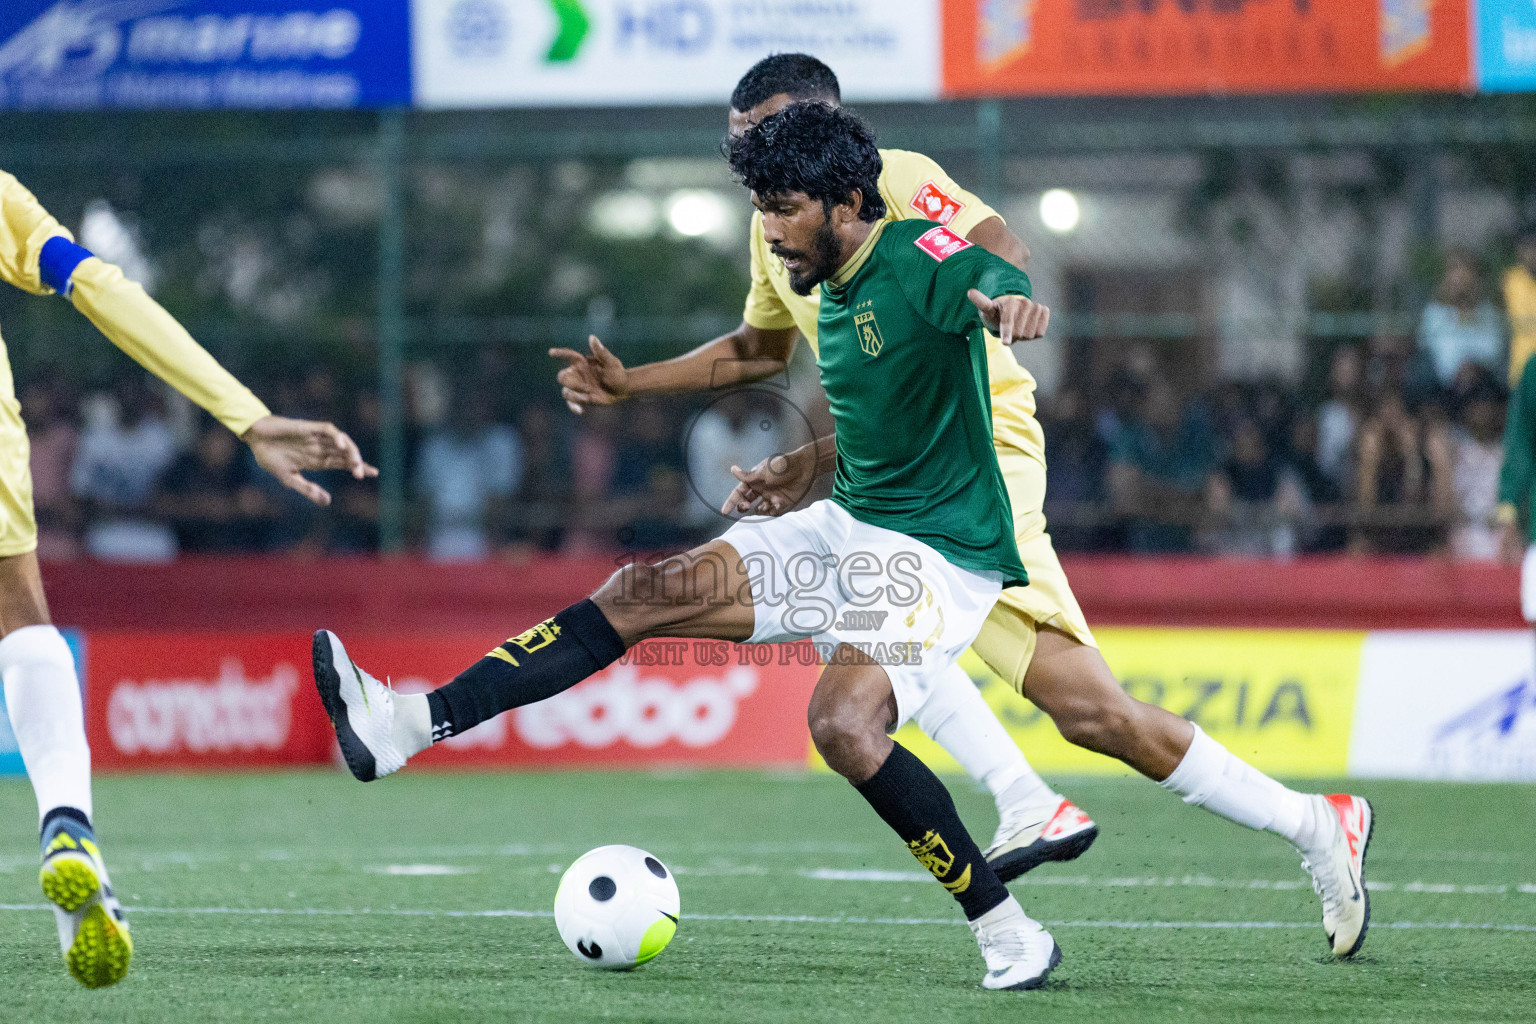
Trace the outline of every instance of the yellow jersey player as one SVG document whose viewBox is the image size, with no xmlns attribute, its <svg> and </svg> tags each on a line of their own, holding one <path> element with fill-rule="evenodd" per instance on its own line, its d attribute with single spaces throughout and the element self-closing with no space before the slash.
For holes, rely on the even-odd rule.
<svg viewBox="0 0 1536 1024">
<path fill-rule="evenodd" d="M 1190 721 L 1127 695 L 1100 654 L 1053 550 L 1044 520 L 1045 463 L 1042 432 L 1034 414 L 1034 381 L 994 336 L 987 343 L 995 450 L 1009 495 L 1019 551 L 1030 585 L 1005 589 L 972 645 L 991 668 L 1050 717 L 1067 740 L 1122 761 L 1193 803 L 1249 827 L 1278 833 L 1298 848 L 1322 901 L 1323 926 L 1335 956 L 1352 956 L 1363 942 L 1370 915 L 1362 870 L 1374 820 L 1369 802 L 1355 796 L 1303 794 L 1290 790 L 1242 762 Z M 638 393 L 719 387 L 762 378 L 783 368 L 797 327 L 814 346 L 817 307 L 810 290 L 797 289 L 797 268 L 815 263 L 815 254 L 768 245 L 759 217 L 754 217 L 752 289 L 743 324 L 735 331 L 673 361 L 628 369 L 595 339 L 587 356 L 564 349 L 551 352 L 568 363 L 559 373 L 564 397 L 573 408 L 617 401 Z M 1017 262 L 1002 219 L 918 154 L 881 151 L 892 164 L 881 173 L 880 188 L 893 218 L 921 216 L 939 221 L 953 234 Z M 732 98 L 731 129 L 737 134 L 796 101 L 841 102 L 836 76 L 822 62 L 801 53 L 766 57 L 743 77 Z M 1049 819 L 1004 808 L 999 833 L 985 855 L 1001 879 L 1015 877 L 1052 853 L 1048 840 L 1088 818 L 1041 782 L 1028 798 L 1033 809 L 1061 800 Z M 833 447 L 824 439 L 743 473 L 728 508 L 777 514 L 796 503 Z M 974 775 L 974 764 L 1004 756 L 979 715 L 952 715 L 936 725 L 918 714 L 917 723 Z M 1040 337 L 1048 319 L 1043 309 L 1029 309 L 1010 324 L 1010 342 Z M 936 693 L 963 693 L 961 686 L 934 687 Z M 1076 854 L 1068 847 L 1056 859 Z"/>
<path fill-rule="evenodd" d="M 39 807 L 42 847 L 41 887 L 55 909 L 63 955 L 70 973 L 88 988 L 114 984 L 126 974 L 133 949 L 127 923 L 114 894 L 93 832 L 90 763 L 74 657 L 62 634 L 51 624 L 39 569 L 26 429 L 19 414 L 9 362 L 0 341 L 0 635 L 0 668 L 7 711 Z M 125 353 L 209 412 L 249 445 L 259 465 L 316 504 L 329 504 L 330 496 L 302 472 L 343 468 L 359 479 L 376 474 L 349 437 L 332 424 L 279 418 L 223 368 L 142 288 L 80 246 L 13 176 L 0 171 L 0 279 L 36 295 L 62 294 Z"/>
<path fill-rule="evenodd" d="M 741 325 L 733 332 L 672 361 L 627 369 L 594 337 L 589 357 L 563 348 L 550 353 L 568 361 L 560 376 L 566 402 L 578 413 L 585 404 L 607 404 L 642 394 L 726 387 L 768 377 L 785 369 L 798 332 L 817 348 L 818 291 L 801 296 L 790 285 L 791 270 L 768 250 L 760 211 L 753 215 L 750 234 L 751 284 Z M 1000 821 L 987 855 L 995 870 L 1006 883 L 1043 862 L 1075 859 L 1091 845 L 1098 833 L 1094 821 L 1040 779 L 962 669 L 956 664 L 915 715 L 914 722 L 994 795 Z M 996 212 L 952 180 L 936 162 L 918 153 L 883 149 L 879 185 L 887 222 L 911 219 L 935 222 L 1022 269 L 1029 252 Z M 1010 487 L 1033 486 L 1044 495 L 1043 436 L 1034 415 L 1033 380 L 995 336 L 986 338 L 997 452 Z M 729 126 L 734 136 L 796 99 L 838 100 L 837 78 L 825 64 L 807 55 L 783 54 L 763 59 L 744 76 L 733 93 Z M 1038 617 L 1054 614 L 1088 644 L 1093 640 L 1052 554 L 1039 511 L 1041 497 L 1013 495 L 1014 508 L 1034 508 L 1037 513 L 1020 536 L 1021 551 L 1034 552 L 1042 574 L 1039 588 L 1027 594 L 1012 588 L 1005 599 L 1026 601 Z M 1044 335 L 1049 309 L 1026 298 L 1018 338 L 1031 339 Z"/>
</svg>

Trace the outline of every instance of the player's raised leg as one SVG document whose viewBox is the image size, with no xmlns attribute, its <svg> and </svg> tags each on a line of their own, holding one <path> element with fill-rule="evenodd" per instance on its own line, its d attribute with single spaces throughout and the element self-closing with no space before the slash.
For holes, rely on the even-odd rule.
<svg viewBox="0 0 1536 1024">
<path fill-rule="evenodd" d="M 982 950 L 988 969 L 982 986 L 992 989 L 1029 989 L 1041 987 L 1062 956 L 1053 938 L 1027 915 L 998 878 L 963 825 L 945 785 L 920 760 L 886 734 L 897 720 L 897 703 L 885 669 L 850 646 L 840 646 L 819 679 L 807 715 L 813 741 L 830 768 L 847 778 L 918 859 L 959 903 Z"/>
<path fill-rule="evenodd" d="M 91 822 L 92 806 L 90 756 L 85 733 L 82 701 L 74 658 L 62 634 L 50 623 L 35 553 L 29 552 L 0 559 L 0 668 L 9 719 L 38 803 L 43 860 L 39 877 L 43 894 L 54 905 L 62 951 L 71 975 L 90 988 L 119 982 L 127 972 L 133 949 L 127 923 L 113 892 Z"/>
<path fill-rule="evenodd" d="M 368 781 L 396 772 L 418 751 L 509 710 L 555 696 L 617 660 L 629 647 L 651 636 L 745 640 L 753 633 L 753 604 L 732 598 L 751 591 L 740 559 L 731 545 L 717 541 L 655 564 L 637 563 L 622 568 L 592 595 L 502 643 L 446 685 L 427 694 L 399 695 L 354 663 L 337 636 L 323 629 L 314 636 L 314 676 L 349 768 L 359 780 Z"/>
<path fill-rule="evenodd" d="M 1074 860 L 1091 846 L 1099 831 L 1091 818 L 1046 783 L 1034 770 L 964 670 L 953 664 L 935 683 L 928 698 L 913 717 L 920 729 L 951 755 L 966 773 L 987 787 L 997 805 L 1000 820 L 991 843 L 984 856 L 1002 881 L 1009 882 L 1045 862 Z"/>
<path fill-rule="evenodd" d="M 1121 760 L 1191 803 L 1253 829 L 1275 832 L 1296 847 L 1320 897 L 1324 927 L 1334 954 L 1351 957 L 1363 943 L 1369 923 L 1369 898 L 1364 879 L 1364 866 L 1375 820 L 1370 803 L 1362 798 L 1345 794 L 1321 795 L 1295 792 L 1241 760 L 1193 724 L 1157 706 L 1135 700 L 1126 694 L 1097 650 L 1049 627 L 1040 629 L 1037 649 L 1022 682 L 1022 692 L 1048 714 L 1068 741 Z"/>
</svg>

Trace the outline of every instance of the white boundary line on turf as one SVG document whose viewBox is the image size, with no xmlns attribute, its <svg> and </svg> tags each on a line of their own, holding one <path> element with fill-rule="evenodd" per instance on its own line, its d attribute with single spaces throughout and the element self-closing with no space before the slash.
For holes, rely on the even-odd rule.
<svg viewBox="0 0 1536 1024">
<path fill-rule="evenodd" d="M 1080 875 L 1031 875 L 1019 878 L 1009 884 L 1097 888 L 1184 887 L 1286 891 L 1308 888 L 1306 880 L 1225 879 L 1202 875 L 1190 874 L 1172 877 L 1130 876 L 1096 878 Z M 1469 884 L 1414 881 L 1403 883 L 1370 880 L 1365 884 L 1369 891 L 1409 893 L 1471 895 L 1498 895 L 1510 893 L 1536 894 L 1536 883 L 1511 883 Z M 795 874 L 808 879 L 832 881 L 891 883 L 928 883 L 933 879 L 930 873 L 918 871 L 874 869 L 823 868 L 799 868 Z"/>
<path fill-rule="evenodd" d="M 377 917 L 478 918 L 553 918 L 553 912 L 513 909 L 466 911 L 422 909 L 380 909 L 181 907 L 128 906 L 123 909 L 134 914 Z M 683 920 L 752 923 L 915 926 L 953 926 L 965 923 L 957 918 L 904 918 L 755 914 L 683 914 Z M 1126 930 L 1169 929 L 1240 930 L 1309 929 L 1320 927 L 1317 922 L 1245 921 L 1149 921 L 1075 920 L 1041 922 L 1050 927 L 1114 929 Z M 1434 930 L 1536 933 L 1536 924 L 1509 924 L 1466 922 L 1377 922 L 1375 928 L 1397 930 Z M 37 911 L 53 909 L 52 904 L 0 904 L 0 911 Z"/>
</svg>

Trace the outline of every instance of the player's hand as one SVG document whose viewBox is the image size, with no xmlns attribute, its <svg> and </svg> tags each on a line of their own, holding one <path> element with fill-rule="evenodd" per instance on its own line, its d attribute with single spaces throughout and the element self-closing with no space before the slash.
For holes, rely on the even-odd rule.
<svg viewBox="0 0 1536 1024">
<path fill-rule="evenodd" d="M 816 477 L 816 457 L 813 444 L 787 454 L 775 454 L 748 471 L 732 465 L 731 472 L 739 482 L 721 508 L 722 515 L 760 515 L 777 516 L 792 509 L 809 491 Z"/>
<path fill-rule="evenodd" d="M 1524 551 L 1524 546 L 1518 525 L 1513 522 L 1504 522 L 1499 524 L 1498 531 L 1499 550 L 1502 561 L 1507 565 L 1517 565 L 1521 563 Z"/>
<path fill-rule="evenodd" d="M 1044 336 L 1048 327 L 1050 312 L 1047 306 L 1020 295 L 1004 295 L 994 299 L 975 288 L 968 290 L 968 297 L 981 314 L 984 323 L 991 332 L 998 336 L 1004 345 L 1010 345 L 1017 341 L 1035 340 Z"/>
<path fill-rule="evenodd" d="M 240 438 L 249 445 L 258 464 L 286 486 L 318 505 L 329 506 L 332 499 L 328 491 L 301 475 L 307 471 L 345 469 L 357 480 L 378 476 L 378 470 L 364 461 L 356 444 L 349 436 L 331 423 L 304 420 L 268 415 L 251 426 Z"/>
<path fill-rule="evenodd" d="M 557 380 L 561 387 L 562 397 L 573 413 L 582 414 L 586 406 L 615 404 L 629 398 L 628 371 L 619 358 L 611 353 L 595 335 L 589 337 L 590 354 L 585 355 L 572 349 L 554 347 L 548 351 L 551 357 L 565 360 L 567 365 L 557 373 Z"/>
</svg>

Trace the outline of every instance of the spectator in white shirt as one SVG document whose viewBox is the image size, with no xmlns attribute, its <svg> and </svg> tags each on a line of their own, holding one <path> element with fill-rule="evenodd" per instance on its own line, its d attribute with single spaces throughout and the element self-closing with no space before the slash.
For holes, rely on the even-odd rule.
<svg viewBox="0 0 1536 1024">
<path fill-rule="evenodd" d="M 102 395 L 87 403 L 84 424 L 71 473 L 71 489 L 88 509 L 89 521 L 84 540 L 89 553 L 98 558 L 128 561 L 163 561 L 174 557 L 178 550 L 175 535 L 166 525 L 147 519 L 147 507 L 157 484 L 176 456 L 175 436 L 164 418 L 161 400 L 136 373 L 123 378 L 111 396 Z"/>
<path fill-rule="evenodd" d="M 507 503 L 519 490 L 523 476 L 524 458 L 521 440 L 512 425 L 492 422 L 489 396 L 478 390 L 470 390 L 450 406 L 446 424 L 424 440 L 419 450 L 415 483 L 426 512 L 427 525 L 426 548 L 428 557 L 440 561 L 476 561 L 490 556 L 506 518 Z"/>
<path fill-rule="evenodd" d="M 1470 362 L 1497 373 L 1502 371 L 1504 360 L 1504 324 L 1501 314 L 1486 297 L 1475 260 L 1470 253 L 1454 249 L 1447 257 L 1446 267 L 1434 298 L 1425 308 L 1419 328 L 1419 346 L 1429 358 L 1436 378 L 1442 387 L 1449 387 L 1463 365 Z"/>
</svg>

